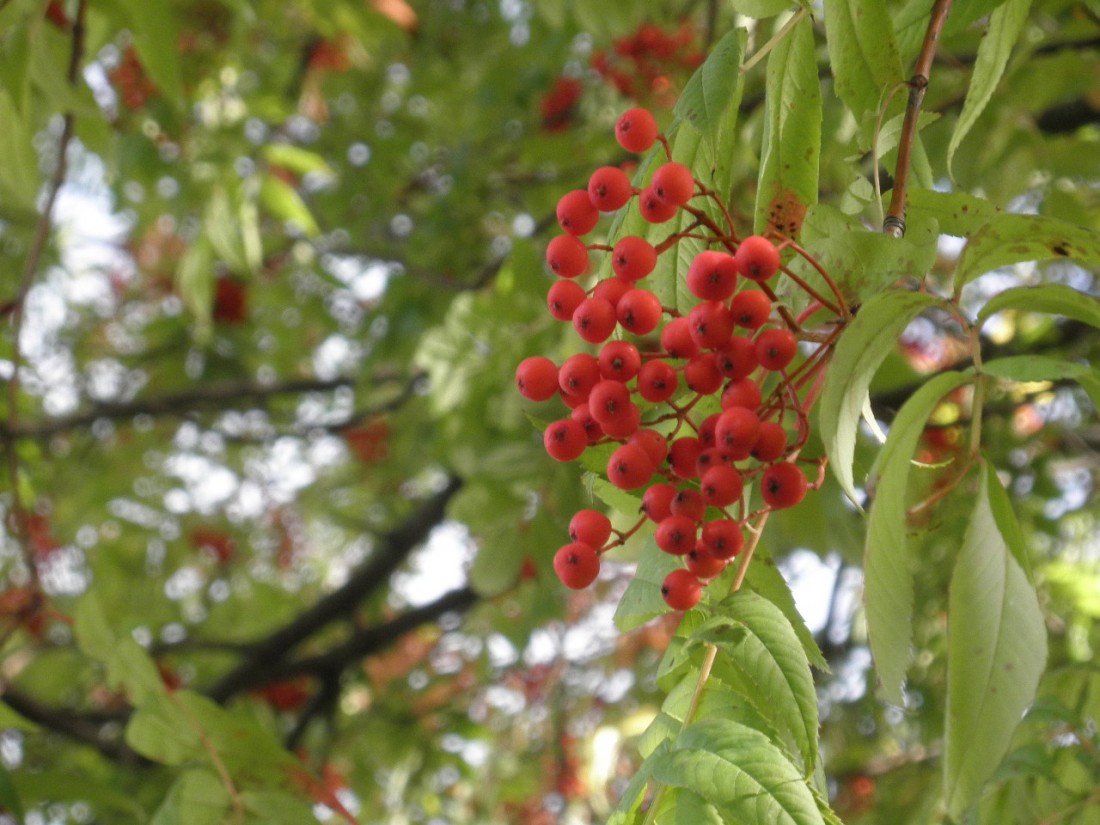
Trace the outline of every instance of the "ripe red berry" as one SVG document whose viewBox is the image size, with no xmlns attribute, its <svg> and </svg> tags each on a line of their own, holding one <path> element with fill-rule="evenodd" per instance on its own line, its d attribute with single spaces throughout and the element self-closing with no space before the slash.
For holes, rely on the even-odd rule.
<svg viewBox="0 0 1100 825">
<path fill-rule="evenodd" d="M 587 190 L 591 202 L 600 212 L 609 212 L 617 210 L 628 202 L 633 193 L 632 187 L 629 179 L 624 171 L 618 167 L 606 166 L 598 169 L 590 176 Z"/>
<path fill-rule="evenodd" d="M 705 472 L 700 479 L 700 489 L 702 498 L 707 505 L 722 508 L 733 504 L 741 499 L 744 487 L 743 480 L 739 472 L 730 466 L 720 464 L 712 467 Z"/>
<path fill-rule="evenodd" d="M 678 490 L 670 504 L 671 515 L 685 516 L 695 522 L 700 522 L 705 515 L 707 505 L 701 493 L 693 488 L 687 487 Z"/>
<path fill-rule="evenodd" d="M 641 366 L 637 378 L 637 391 L 645 400 L 655 403 L 666 401 L 674 395 L 678 387 L 678 377 L 675 369 L 665 361 L 659 360 L 652 360 Z"/>
<path fill-rule="evenodd" d="M 659 299 L 651 291 L 640 289 L 632 289 L 621 298 L 616 308 L 617 317 L 619 322 L 626 330 L 637 335 L 646 335 L 656 329 L 659 324 L 663 310 Z"/>
<path fill-rule="evenodd" d="M 726 305 L 720 301 L 707 301 L 692 308 L 688 315 L 690 333 L 693 339 L 702 349 L 717 349 L 722 347 L 730 340 L 734 327 L 732 315 Z"/>
<path fill-rule="evenodd" d="M 744 407 L 731 407 L 721 413 L 716 425 L 715 433 L 718 446 L 731 451 L 740 458 L 748 456 L 759 435 L 760 421 L 755 411 Z"/>
<path fill-rule="evenodd" d="M 582 402 L 572 409 L 570 418 L 581 423 L 584 428 L 590 445 L 596 442 L 604 436 L 604 432 L 600 424 L 591 416 L 590 407 L 587 402 Z"/>
<path fill-rule="evenodd" d="M 629 401 L 619 409 L 615 416 L 599 421 L 606 435 L 616 439 L 627 439 L 637 431 L 641 423 L 641 412 L 640 407 Z"/>
<path fill-rule="evenodd" d="M 657 483 L 649 487 L 643 496 L 641 510 L 648 518 L 658 524 L 671 515 L 671 502 L 677 492 L 676 488 L 666 483 Z"/>
<path fill-rule="evenodd" d="M 608 462 L 607 471 L 608 480 L 615 486 L 621 489 L 630 490 L 639 488 L 647 484 L 652 477 L 655 468 L 647 452 L 640 446 L 636 444 L 625 444 L 617 449 L 612 455 Z"/>
<path fill-rule="evenodd" d="M 682 611 L 690 609 L 696 605 L 701 598 L 702 586 L 698 579 L 689 569 L 677 569 L 668 574 L 662 585 L 661 591 L 664 599 L 671 608 Z"/>
<path fill-rule="evenodd" d="M 723 377 L 713 353 L 705 352 L 697 355 L 690 359 L 684 367 L 684 376 L 685 382 L 690 389 L 699 394 L 706 395 L 716 392 L 722 383 Z"/>
<path fill-rule="evenodd" d="M 577 308 L 587 297 L 584 289 L 574 281 L 566 280 L 559 280 L 552 285 L 547 295 L 547 305 L 551 315 L 556 319 L 562 321 L 570 321 Z"/>
<path fill-rule="evenodd" d="M 528 400 L 537 401 L 545 401 L 553 397 L 558 392 L 558 367 L 549 359 L 542 356 L 532 356 L 521 361 L 516 370 L 515 378 L 517 387 L 521 395 Z"/>
<path fill-rule="evenodd" d="M 640 108 L 632 108 L 621 115 L 615 126 L 615 136 L 620 146 L 627 151 L 637 153 L 643 153 L 649 150 L 657 138 L 658 128 L 654 116 L 647 110 Z"/>
<path fill-rule="evenodd" d="M 725 377 L 736 380 L 747 377 L 757 368 L 758 364 L 756 357 L 754 343 L 751 339 L 734 335 L 722 347 L 715 351 L 719 368 Z"/>
<path fill-rule="evenodd" d="M 616 243 L 612 252 L 612 269 L 619 277 L 632 281 L 637 281 L 648 275 L 654 270 L 657 260 L 657 253 L 654 247 L 646 240 L 637 236 L 625 236 Z"/>
<path fill-rule="evenodd" d="M 789 330 L 778 328 L 766 329 L 758 334 L 755 340 L 755 352 L 760 365 L 765 369 L 771 371 L 779 371 L 785 369 L 797 352 L 797 339 Z"/>
<path fill-rule="evenodd" d="M 577 512 L 571 519 L 568 530 L 570 538 L 573 542 L 579 542 L 598 549 L 603 547 L 610 537 L 612 529 L 611 521 L 605 514 L 595 510 L 584 509 Z"/>
<path fill-rule="evenodd" d="M 762 392 L 757 382 L 748 378 L 742 378 L 731 381 L 724 390 L 721 399 L 721 406 L 724 411 L 736 407 L 740 407 L 756 411 L 762 403 Z"/>
<path fill-rule="evenodd" d="M 578 236 L 586 234 L 595 227 L 599 219 L 599 212 L 592 203 L 586 190 L 573 190 L 562 196 L 558 202 L 556 210 L 556 214 L 559 224 L 564 231 L 571 235 Z"/>
<path fill-rule="evenodd" d="M 599 371 L 603 378 L 607 378 L 625 382 L 636 376 L 641 367 L 641 356 L 637 347 L 629 342 L 621 340 L 613 340 L 605 343 L 601 349 L 598 359 Z"/>
<path fill-rule="evenodd" d="M 726 561 L 713 555 L 705 544 L 700 540 L 696 545 L 687 555 L 685 559 L 688 570 L 699 579 L 709 580 L 720 574 L 726 568 Z"/>
<path fill-rule="evenodd" d="M 737 276 L 737 268 L 733 257 L 729 254 L 711 250 L 707 250 L 697 254 L 689 266 L 686 278 L 688 287 L 692 294 L 706 301 L 724 301 L 734 294 Z"/>
<path fill-rule="evenodd" d="M 797 505 L 804 497 L 808 488 L 808 483 L 804 474 L 795 464 L 788 462 L 781 462 L 770 466 L 765 470 L 761 482 L 761 492 L 765 502 L 774 509 L 783 509 Z"/>
<path fill-rule="evenodd" d="M 641 216 L 647 223 L 659 224 L 669 221 L 677 214 L 679 207 L 675 204 L 662 200 L 657 194 L 652 187 L 646 187 L 639 196 L 638 205 Z"/>
<path fill-rule="evenodd" d="M 584 300 L 574 313 L 572 320 L 574 326 L 581 338 L 591 343 L 601 343 L 609 338 L 614 330 L 616 323 L 615 307 L 606 299 L 598 297 L 593 297 Z"/>
<path fill-rule="evenodd" d="M 575 542 L 561 547 L 555 555 L 553 565 L 556 573 L 563 584 L 567 587 L 573 589 L 582 589 L 590 585 L 597 578 L 600 567 L 600 558 L 597 550 L 591 545 Z"/>
<path fill-rule="evenodd" d="M 734 557 L 744 548 L 744 536 L 740 526 L 737 522 L 729 519 L 720 519 L 708 522 L 703 526 L 700 540 L 717 558 L 726 559 Z"/>
<path fill-rule="evenodd" d="M 640 446 L 646 451 L 655 467 L 659 467 L 668 455 L 668 445 L 666 437 L 651 429 L 643 428 L 637 430 L 629 436 L 628 443 Z"/>
<path fill-rule="evenodd" d="M 547 427 L 544 433 L 544 446 L 548 454 L 557 461 L 564 462 L 571 461 L 579 457 L 588 445 L 588 439 L 583 424 L 570 418 L 553 422 Z"/>
<path fill-rule="evenodd" d="M 733 297 L 731 304 L 731 313 L 736 325 L 751 330 L 755 330 L 761 327 L 769 318 L 772 306 L 771 300 L 763 292 L 756 290 L 743 290 Z"/>
<path fill-rule="evenodd" d="M 607 300 L 613 307 L 617 307 L 618 303 L 625 294 L 634 288 L 634 283 L 626 278 L 618 277 L 612 277 L 602 280 L 597 283 L 592 292 L 592 297 Z"/>
<path fill-rule="evenodd" d="M 767 239 L 761 236 L 751 236 L 742 240 L 735 254 L 738 271 L 744 277 L 756 281 L 763 281 L 773 276 L 778 270 L 780 263 L 780 255 L 776 247 Z"/>
<path fill-rule="evenodd" d="M 588 353 L 578 353 L 565 360 L 558 372 L 558 382 L 561 390 L 570 395 L 584 399 L 588 397 L 592 389 L 602 378 L 597 358 Z"/>
<path fill-rule="evenodd" d="M 691 326 L 687 316 L 671 319 L 661 332 L 661 344 L 668 356 L 674 358 L 691 358 L 699 352 L 700 348 L 691 335 Z"/>
<path fill-rule="evenodd" d="M 782 456 L 787 446 L 787 432 L 778 422 L 767 421 L 760 424 L 760 431 L 751 452 L 752 457 L 759 461 L 767 463 L 775 460 Z"/>
<path fill-rule="evenodd" d="M 670 445 L 668 461 L 673 473 L 680 478 L 689 479 L 697 476 L 696 465 L 697 460 L 703 449 L 699 439 L 689 436 L 684 436 L 673 441 Z"/>
<path fill-rule="evenodd" d="M 696 544 L 697 522 L 688 516 L 672 514 L 658 524 L 655 536 L 655 540 L 658 547 L 665 552 L 675 555 L 686 555 Z"/>
<path fill-rule="evenodd" d="M 666 202 L 679 206 L 686 204 L 694 194 L 695 181 L 691 170 L 685 165 L 675 162 L 666 162 L 656 170 L 651 181 L 651 186 L 658 197 Z"/>
<path fill-rule="evenodd" d="M 574 278 L 584 273 L 588 265 L 588 250 L 583 241 L 570 233 L 552 238 L 546 249 L 546 260 L 550 269 L 558 275 L 564 278 Z"/>
<path fill-rule="evenodd" d="M 613 427 L 615 422 L 623 416 L 627 407 L 632 405 L 630 392 L 624 382 L 607 379 L 603 379 L 596 384 L 589 393 L 588 400 L 592 417 L 603 427 L 610 423 Z"/>
</svg>

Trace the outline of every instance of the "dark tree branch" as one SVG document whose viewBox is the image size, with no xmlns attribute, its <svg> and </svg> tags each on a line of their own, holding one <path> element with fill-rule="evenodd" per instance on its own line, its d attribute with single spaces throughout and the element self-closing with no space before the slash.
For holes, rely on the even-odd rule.
<svg viewBox="0 0 1100 825">
<path fill-rule="evenodd" d="M 462 486 L 461 479 L 451 478 L 443 489 L 424 502 L 395 529 L 383 537 L 372 555 L 358 568 L 344 585 L 326 596 L 285 625 L 251 645 L 248 656 L 209 690 L 207 695 L 221 703 L 239 692 L 272 680 L 271 672 L 297 645 L 337 619 L 351 615 L 363 599 L 385 584 L 394 571 L 443 519 L 448 502 Z"/>
</svg>

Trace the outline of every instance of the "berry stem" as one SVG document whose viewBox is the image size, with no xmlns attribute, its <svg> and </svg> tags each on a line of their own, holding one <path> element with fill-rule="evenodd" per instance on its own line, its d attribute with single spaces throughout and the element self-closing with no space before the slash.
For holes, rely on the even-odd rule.
<svg viewBox="0 0 1100 825">
<path fill-rule="evenodd" d="M 786 238 L 778 245 L 778 249 L 789 248 L 809 263 L 819 274 L 826 283 L 837 300 L 836 304 L 822 300 L 822 305 L 830 309 L 837 315 L 846 319 L 850 317 L 850 311 L 846 301 L 838 286 L 821 264 L 811 254 L 792 239 Z M 787 267 L 781 267 L 782 271 L 790 277 L 797 279 Z"/>
<path fill-rule="evenodd" d="M 771 510 L 766 508 L 760 515 L 756 524 L 749 527 L 751 537 L 742 554 L 730 592 L 735 593 L 741 589 L 749 566 L 763 533 L 764 528 L 770 516 Z"/>
<path fill-rule="evenodd" d="M 774 49 L 806 15 L 808 9 L 803 5 L 769 41 L 762 46 L 747 60 L 740 66 L 740 74 L 746 74 L 754 66 Z"/>
</svg>

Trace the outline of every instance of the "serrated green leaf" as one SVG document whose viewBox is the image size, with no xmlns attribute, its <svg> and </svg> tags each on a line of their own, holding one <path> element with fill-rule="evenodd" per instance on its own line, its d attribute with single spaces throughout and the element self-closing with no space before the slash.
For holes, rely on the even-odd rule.
<svg viewBox="0 0 1100 825">
<path fill-rule="evenodd" d="M 1012 51 L 1022 31 L 1031 6 L 1031 0 L 1008 0 L 991 13 L 988 27 L 979 46 L 964 104 L 947 149 L 948 174 L 952 174 L 953 159 L 957 148 L 974 125 L 992 97 L 1000 81 Z"/>
<path fill-rule="evenodd" d="M 693 640 L 711 643 L 718 647 L 719 654 L 715 664 L 716 672 L 729 671 L 737 676 L 731 685 L 742 688 L 758 712 L 778 729 L 788 732 L 801 755 L 807 776 L 812 774 L 818 755 L 817 741 L 818 717 L 817 699 L 809 663 L 793 628 L 780 609 L 755 593 L 741 590 L 714 607 L 715 616 L 703 624 L 693 635 Z"/>
<path fill-rule="evenodd" d="M 864 601 L 869 640 L 876 671 L 884 698 L 897 705 L 904 705 L 902 688 L 911 655 L 914 596 L 913 572 L 907 537 L 907 491 L 912 458 L 926 421 L 941 399 L 948 393 L 972 379 L 963 373 L 949 372 L 934 377 L 919 388 L 903 405 L 891 425 L 889 436 L 876 461 L 877 477 L 874 499 L 869 514 L 864 560 Z"/>
<path fill-rule="evenodd" d="M 615 810 L 607 821 L 607 825 L 633 825 L 640 822 L 643 815 L 640 809 L 645 795 L 645 790 L 652 778 L 654 765 L 667 754 L 669 747 L 668 741 L 661 743 L 651 756 L 645 759 L 636 771 L 620 797 Z"/>
<path fill-rule="evenodd" d="M 913 186 L 908 193 L 907 215 L 911 218 L 921 215 L 931 216 L 936 221 L 940 232 L 954 236 L 967 237 L 985 225 L 1001 210 L 989 201 L 966 193 L 948 193 Z"/>
<path fill-rule="evenodd" d="M 893 291 L 881 294 L 867 301 L 841 335 L 836 346 L 819 403 L 819 427 L 831 467 L 845 493 L 855 502 L 856 497 L 853 473 L 855 442 L 865 396 L 873 376 L 907 325 L 923 310 L 940 303 L 939 299 L 926 293 Z"/>
<path fill-rule="evenodd" d="M 669 693 L 692 667 L 691 656 L 691 647 L 688 643 L 691 636 L 703 623 L 705 619 L 701 611 L 688 611 L 682 617 L 679 625 L 665 652 L 659 665 L 656 675 L 658 686 Z"/>
<path fill-rule="evenodd" d="M 707 58 L 687 82 L 674 110 L 677 118 L 683 118 L 702 134 L 707 141 L 713 141 L 724 124 L 729 107 L 738 105 L 742 85 L 740 69 L 745 34 L 742 29 L 729 32 L 716 44 Z"/>
<path fill-rule="evenodd" d="M 765 129 L 760 166 L 754 225 L 756 233 L 764 233 L 769 227 L 792 237 L 797 236 L 808 207 L 817 201 L 819 165 L 821 146 L 822 99 L 818 74 L 812 21 L 807 17 L 800 21 L 776 47 L 768 59 L 765 101 Z"/>
<path fill-rule="evenodd" d="M 858 122 L 866 122 L 867 116 L 876 114 L 890 90 L 904 81 L 903 70 L 887 6 L 879 0 L 834 0 L 824 4 L 825 23 L 830 65 L 834 75 L 836 93 L 852 112 Z"/>
<path fill-rule="evenodd" d="M 79 648 L 84 654 L 97 661 L 104 663 L 110 660 L 118 639 L 110 626 L 101 602 L 95 590 L 89 590 L 79 599 L 74 612 L 74 634 Z"/>
<path fill-rule="evenodd" d="M 1000 267 L 1026 261 L 1071 260 L 1086 266 L 1100 265 L 1100 232 L 1057 219 L 1036 215 L 1005 214 L 993 217 L 985 226 L 973 234 L 961 253 L 955 273 L 955 295 L 959 294 L 965 285 L 979 276 Z"/>
<path fill-rule="evenodd" d="M 809 787 L 791 762 L 761 732 L 729 720 L 712 719 L 697 722 L 684 730 L 670 752 L 652 757 L 654 778 L 669 786 L 688 788 L 716 807 L 728 822 L 765 822 L 775 825 L 822 825 L 823 820 Z"/>
<path fill-rule="evenodd" d="M 944 795 L 948 813 L 958 819 L 979 796 L 982 788 L 1008 751 L 1011 736 L 1036 691 L 1047 657 L 1046 629 L 1035 591 L 1007 546 L 997 524 L 983 478 L 952 577 L 948 621 L 948 687 L 946 713 L 944 769 Z M 983 463 L 982 474 L 994 472 Z"/>
<path fill-rule="evenodd" d="M 314 173 L 326 176 L 335 176 L 335 172 L 323 156 L 298 146 L 286 143 L 270 143 L 264 145 L 261 151 L 263 156 L 270 164 L 282 167 L 300 175 Z"/>
<path fill-rule="evenodd" d="M 654 825 L 727 825 L 715 808 L 700 796 L 685 788 L 672 788 L 663 793 L 659 801 L 653 821 Z"/>
<path fill-rule="evenodd" d="M 245 791 L 240 794 L 241 801 L 246 811 L 257 816 L 265 823 L 272 825 L 297 825 L 310 822 L 313 817 L 312 805 L 296 795 L 276 790 L 265 790 L 261 791 Z"/>
<path fill-rule="evenodd" d="M 982 306 L 977 315 L 979 325 L 995 313 L 1010 309 L 1026 312 L 1035 312 L 1061 315 L 1100 328 L 1100 302 L 1094 297 L 1062 284 L 1045 284 L 1038 286 L 1008 288 L 994 296 Z"/>
<path fill-rule="evenodd" d="M 261 205 L 273 215 L 282 221 L 292 224 L 303 234 L 308 237 L 313 237 L 320 233 L 320 229 L 312 213 L 295 189 L 281 179 L 273 175 L 263 175 L 259 196 Z"/>
<path fill-rule="evenodd" d="M 108 661 L 108 681 L 113 689 L 124 689 L 132 704 L 139 706 L 164 693 L 164 685 L 158 670 L 149 653 L 132 638 L 128 637 L 119 640 Z"/>
<path fill-rule="evenodd" d="M 1024 572 L 1029 582 L 1034 584 L 1034 577 L 1030 558 L 1027 551 L 1027 546 L 1011 500 L 995 471 L 986 472 L 987 481 L 986 492 L 993 519 L 999 533 L 1016 562 Z"/>
<path fill-rule="evenodd" d="M 1087 394 L 1095 407 L 1100 411 L 1100 371 L 1089 366 L 1051 357 L 1032 355 L 1023 355 L 995 359 L 984 364 L 983 371 L 986 375 L 1022 382 L 1072 380 L 1080 384 Z"/>
<path fill-rule="evenodd" d="M 182 765 L 199 757 L 203 753 L 200 732 L 181 715 L 177 706 L 168 695 L 163 695 L 146 702 L 136 710 L 126 727 L 125 738 L 130 747 L 147 758 L 159 763 L 172 766 Z"/>
<path fill-rule="evenodd" d="M 636 517 L 641 513 L 641 498 L 619 488 L 602 478 L 595 476 L 590 479 L 592 492 L 604 503 L 615 510 L 625 515 Z"/>
<path fill-rule="evenodd" d="M 805 0 L 738 0 L 736 4 L 737 12 L 749 17 L 760 19 L 774 16 L 782 12 L 790 10 L 796 5 L 807 8 L 811 5 Z"/>
<path fill-rule="evenodd" d="M 217 775 L 208 770 L 194 769 L 181 774 L 150 821 L 150 825 L 218 825 L 224 821 L 232 802 L 228 791 Z"/>
<path fill-rule="evenodd" d="M 749 588 L 780 609 L 786 617 L 797 636 L 811 666 L 826 674 L 831 673 L 831 669 L 798 610 L 789 586 L 776 566 L 770 559 L 762 558 L 758 552 L 749 566 L 744 582 Z"/>
<path fill-rule="evenodd" d="M 661 587 L 668 574 L 682 565 L 679 558 L 664 552 L 659 548 L 651 537 L 644 544 L 635 574 L 623 595 L 615 612 L 614 621 L 617 628 L 624 632 L 633 629 L 658 616 L 668 612 L 668 607 L 661 594 Z"/>
</svg>

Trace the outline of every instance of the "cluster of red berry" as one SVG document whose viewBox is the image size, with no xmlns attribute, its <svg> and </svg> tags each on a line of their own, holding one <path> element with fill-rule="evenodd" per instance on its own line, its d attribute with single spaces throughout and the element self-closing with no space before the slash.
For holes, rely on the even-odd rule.
<svg viewBox="0 0 1100 825">
<path fill-rule="evenodd" d="M 108 76 L 111 83 L 118 92 L 123 104 L 127 109 L 136 110 L 143 108 L 151 97 L 158 93 L 158 89 L 148 76 L 134 47 L 128 46 L 122 51 L 120 64 L 110 71 Z"/>
<path fill-rule="evenodd" d="M 660 105 L 672 105 L 679 91 L 677 80 L 687 75 L 701 64 L 705 54 L 696 46 L 696 29 L 690 22 L 684 21 L 676 31 L 667 31 L 652 23 L 642 23 L 634 33 L 616 40 L 611 51 L 597 51 L 591 58 L 591 66 L 623 95 L 638 101 L 650 100 Z"/>
<path fill-rule="evenodd" d="M 549 288 L 548 309 L 554 318 L 571 322 L 582 339 L 600 347 L 598 354 L 577 353 L 558 365 L 544 356 L 528 357 L 517 366 L 516 384 L 527 400 L 546 401 L 559 396 L 571 410 L 569 417 L 552 422 L 543 433 L 546 451 L 558 461 L 573 461 L 592 445 L 617 444 L 605 470 L 610 483 L 624 490 L 644 489 L 639 522 L 626 532 L 614 531 L 607 516 L 595 510 L 578 511 L 569 525 L 570 542 L 558 551 L 553 565 L 565 586 L 583 589 L 597 577 L 602 553 L 621 544 L 648 520 L 656 524 L 656 543 L 663 551 L 685 558 L 685 567 L 672 571 L 662 586 L 666 602 L 675 609 L 689 609 L 700 599 L 702 583 L 717 576 L 745 545 L 745 529 L 761 514 L 798 504 L 812 485 L 796 462 L 809 434 L 806 412 L 810 402 L 799 393 L 820 370 L 822 346 L 791 368 L 798 351 L 797 323 L 767 283 L 781 270 L 804 286 L 781 262 L 781 248 L 764 236 L 737 237 L 725 206 L 720 207 L 726 226 L 712 219 L 697 199 L 721 200 L 683 165 L 672 161 L 668 144 L 651 113 L 638 107 L 623 114 L 615 126 L 618 143 L 628 152 L 645 153 L 659 140 L 666 158 L 643 189 L 636 189 L 621 168 L 603 167 L 592 173 L 587 189 L 568 192 L 557 204 L 557 219 L 565 233 L 549 241 L 546 263 L 560 278 Z M 699 301 L 686 315 L 665 305 L 641 283 L 656 269 L 659 256 L 686 238 L 706 240 L 686 272 L 686 286 Z M 663 224 L 685 210 L 693 219 L 655 246 L 638 235 L 624 236 L 612 246 L 586 243 L 580 238 L 595 228 L 602 213 L 622 209 L 635 199 L 642 218 L 650 224 Z M 591 251 L 610 251 L 613 275 L 585 289 L 577 280 L 589 270 Z M 762 505 L 752 512 L 747 503 L 746 482 L 758 482 Z M 627 336 L 610 340 L 618 328 Z"/>
</svg>

